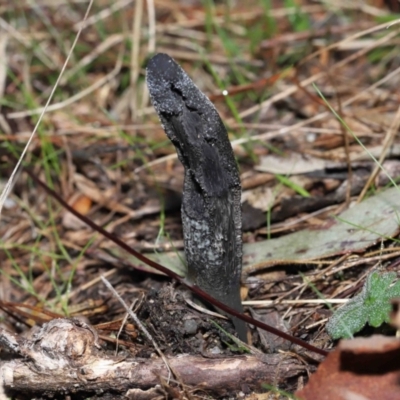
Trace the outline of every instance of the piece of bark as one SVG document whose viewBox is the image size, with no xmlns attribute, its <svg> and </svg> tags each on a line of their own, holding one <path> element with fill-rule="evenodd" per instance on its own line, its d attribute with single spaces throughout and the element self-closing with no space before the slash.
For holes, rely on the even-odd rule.
<svg viewBox="0 0 400 400">
<path fill-rule="evenodd" d="M 0 342 L 4 348 L 20 356 L 10 361 L 2 361 L 0 369 L 0 378 L 6 390 L 30 393 L 44 393 L 51 395 L 85 392 L 116 393 L 127 393 L 133 389 L 154 390 L 155 386 L 167 381 L 169 373 L 162 359 L 140 359 L 121 356 L 106 355 L 98 347 L 96 334 L 92 327 L 75 319 L 56 319 L 44 325 L 30 340 L 0 329 Z M 298 375 L 305 369 L 298 361 L 279 354 L 263 355 L 263 359 L 250 355 L 227 358 L 206 358 L 198 356 L 180 356 L 168 359 L 168 363 L 177 374 L 183 384 L 210 394 L 219 396 L 233 394 L 243 390 L 256 390 L 263 383 L 278 384 Z"/>
<path fill-rule="evenodd" d="M 198 88 L 178 64 L 166 54 L 158 54 L 149 61 L 147 68 L 147 83 L 152 101 L 167 135 L 176 148 L 177 154 L 185 169 L 185 173 L 182 206 L 182 219 L 186 258 L 188 266 L 188 279 L 213 297 L 238 311 L 242 312 L 240 293 L 240 283 L 242 264 L 241 187 L 239 174 L 233 152 L 225 127 L 212 103 Z M 241 340 L 246 341 L 247 331 L 245 323 L 236 317 L 231 317 Z"/>
</svg>

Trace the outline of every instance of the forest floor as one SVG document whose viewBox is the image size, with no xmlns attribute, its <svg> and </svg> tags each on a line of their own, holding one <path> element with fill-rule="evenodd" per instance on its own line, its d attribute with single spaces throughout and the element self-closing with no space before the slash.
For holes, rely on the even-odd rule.
<svg viewBox="0 0 400 400">
<path fill-rule="evenodd" d="M 82 374 L 81 389 L 72 390 L 58 375 L 46 382 L 4 386 L 3 399 L 58 398 L 228 398 L 286 398 L 302 388 L 324 358 L 252 325 L 248 334 L 249 349 L 239 345 L 230 336 L 235 333 L 230 321 L 208 313 L 206 304 L 196 304 L 183 286 L 139 260 L 71 214 L 31 176 L 41 179 L 74 209 L 139 252 L 184 277 L 182 224 L 180 212 L 184 171 L 150 101 L 145 78 L 147 61 L 156 53 L 166 53 L 175 59 L 216 107 L 226 126 L 241 174 L 244 251 L 241 294 L 246 314 L 328 352 L 338 345 L 324 328 L 334 309 L 359 293 L 371 271 L 400 271 L 398 205 L 392 191 L 400 177 L 399 103 L 400 47 L 399 2 L 384 1 L 354 2 L 297 0 L 199 1 L 147 0 L 95 0 L 86 18 L 89 0 L 32 0 L 0 5 L 0 190 L 4 190 L 18 159 L 35 130 L 9 195 L 2 205 L 0 224 L 0 327 L 20 340 L 19 357 L 28 358 L 23 340 L 38 341 L 54 318 L 76 318 L 74 328 L 89 329 L 106 360 L 119 349 L 113 360 L 139 360 L 151 372 L 126 386 L 115 377 L 116 386 L 90 386 Z M 135 320 L 126 320 L 123 306 L 100 278 L 104 275 L 146 328 L 148 337 Z M 364 328 L 363 337 L 375 332 L 393 334 L 393 330 L 386 325 Z M 172 380 L 157 363 L 166 356 Z M 42 111 L 54 88 L 52 99 L 43 116 Z M 69 55 L 65 71 L 59 76 Z"/>
</svg>

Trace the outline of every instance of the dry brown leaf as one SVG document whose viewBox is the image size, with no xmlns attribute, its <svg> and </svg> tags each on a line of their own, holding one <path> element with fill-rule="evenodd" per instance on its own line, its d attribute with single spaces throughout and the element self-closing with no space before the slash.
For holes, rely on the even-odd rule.
<svg viewBox="0 0 400 400">
<path fill-rule="evenodd" d="M 374 400 L 392 400 L 400 398 L 400 340 L 379 335 L 375 335 L 369 338 L 361 338 L 341 341 L 339 345 L 325 360 L 319 367 L 316 373 L 312 375 L 307 385 L 301 390 L 296 392 L 296 396 L 303 400 Z"/>
</svg>

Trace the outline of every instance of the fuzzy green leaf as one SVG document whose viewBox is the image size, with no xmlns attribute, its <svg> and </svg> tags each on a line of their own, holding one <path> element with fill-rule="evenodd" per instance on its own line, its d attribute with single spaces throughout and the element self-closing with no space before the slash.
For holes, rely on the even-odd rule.
<svg viewBox="0 0 400 400">
<path fill-rule="evenodd" d="M 396 297 L 400 297 L 400 280 L 392 285 L 392 283 L 396 277 L 396 273 L 393 272 L 385 273 L 372 272 L 367 278 L 361 292 L 352 299 L 346 304 L 335 312 L 328 322 L 326 326 L 327 331 L 333 339 L 346 338 L 350 338 L 355 333 L 361 330 L 367 323 L 374 327 L 379 327 L 383 323 L 389 321 L 389 316 L 391 309 L 390 300 Z"/>
<path fill-rule="evenodd" d="M 368 317 L 366 313 L 366 309 L 360 306 L 363 302 L 360 294 L 356 296 L 350 301 L 334 313 L 326 325 L 326 328 L 329 334 L 333 339 L 346 338 L 352 337 L 353 333 L 362 329 L 365 324 Z"/>
</svg>

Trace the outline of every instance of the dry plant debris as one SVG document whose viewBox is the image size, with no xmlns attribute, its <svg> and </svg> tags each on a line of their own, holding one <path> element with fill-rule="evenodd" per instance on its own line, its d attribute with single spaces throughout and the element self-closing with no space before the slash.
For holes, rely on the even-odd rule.
<svg viewBox="0 0 400 400">
<path fill-rule="evenodd" d="M 302 400 L 324 399 L 329 400 L 368 399 L 377 399 L 388 400 L 398 398 L 400 390 L 399 385 L 400 363 L 399 364 L 400 341 L 396 338 L 391 338 L 378 335 L 374 335 L 368 338 L 359 338 L 351 340 L 344 340 L 326 359 L 319 367 L 317 371 L 311 378 L 307 386 L 295 394 Z"/>
<path fill-rule="evenodd" d="M 180 214 L 183 170 L 151 107 L 144 79 L 148 59 L 158 51 L 172 56 L 216 106 L 226 126 L 239 167 L 242 188 L 244 267 L 241 292 L 246 311 L 265 321 L 274 321 L 292 334 L 328 351 L 336 346 L 325 332 L 325 323 L 332 312 L 325 303 L 338 304 L 358 294 L 367 276 L 375 267 L 398 274 L 399 267 L 397 187 L 400 172 L 398 51 L 400 26 L 397 22 L 398 2 L 375 0 L 360 3 L 301 0 L 270 1 L 252 0 L 245 2 L 142 0 L 95 0 L 88 19 L 81 24 L 88 4 L 80 1 L 37 1 L 4 2 L 0 6 L 0 189 L 4 186 L 40 114 L 80 27 L 83 32 L 23 164 L 80 212 L 139 251 L 157 259 L 183 276 L 186 270 L 180 258 L 183 242 Z M 200 306 L 189 306 L 179 287 L 147 266 L 117 250 L 110 242 L 67 213 L 26 175 L 20 173 L 3 208 L 0 221 L 0 298 L 2 333 L 21 345 L 25 335 L 34 325 L 50 324 L 53 318 L 77 316 L 99 333 L 98 356 L 116 360 L 139 360 L 161 372 L 164 365 L 152 356 L 154 348 L 125 316 L 121 306 L 102 285 L 100 277 L 103 273 L 139 316 L 181 377 L 168 381 L 164 372 L 150 376 L 146 390 L 133 382 L 111 395 L 135 398 L 258 396 L 266 383 L 275 388 L 276 398 L 301 387 L 321 359 L 292 345 L 281 343 L 251 327 L 250 343 L 267 358 L 241 354 L 226 332 L 235 332 L 229 322 L 205 314 Z M 248 358 L 260 372 L 251 386 L 243 382 L 234 367 Z M 191 367 L 202 364 L 209 368 L 203 385 L 183 375 L 188 366 L 179 355 L 185 351 Z M 212 366 L 219 362 L 228 367 L 232 385 L 222 390 Z M 71 398 L 101 398 L 80 375 L 82 393 L 70 394 Z M 17 399 L 30 398 L 29 386 L 7 393 Z M 43 387 L 37 386 L 36 397 L 46 398 Z M 373 353 L 376 339 L 363 345 Z M 348 228 L 353 217 L 357 227 Z M 209 319 L 223 326 L 220 331 Z M 340 358 L 335 352 L 327 360 Z M 24 358 L 12 362 L 24 364 Z"/>
</svg>

